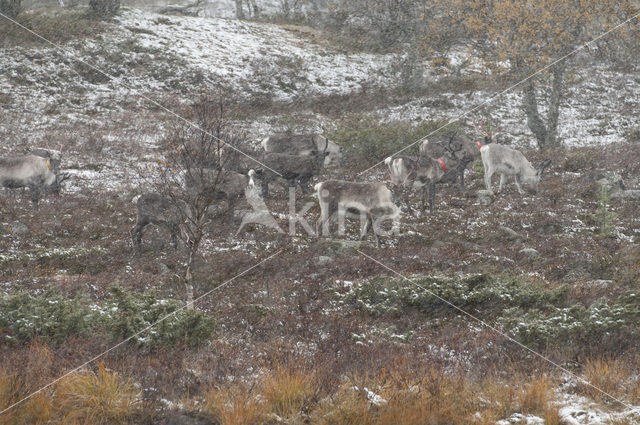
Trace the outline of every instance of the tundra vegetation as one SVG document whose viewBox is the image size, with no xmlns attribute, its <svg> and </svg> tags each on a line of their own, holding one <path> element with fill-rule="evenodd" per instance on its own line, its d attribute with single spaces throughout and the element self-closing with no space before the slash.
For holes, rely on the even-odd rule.
<svg viewBox="0 0 640 425">
<path fill-rule="evenodd" d="M 455 1 L 281 1 L 274 16 L 264 1 L 234 1 L 244 20 L 218 19 L 213 34 L 235 49 L 248 40 L 252 56 L 292 43 L 299 57 L 262 57 L 252 81 L 238 80 L 252 65 L 234 69 L 230 58 L 189 49 L 211 33 L 198 32 L 209 18 L 120 10 L 114 19 L 94 20 L 85 6 L 20 11 L 18 21 L 98 65 L 132 88 L 128 90 L 0 19 L 3 72 L 0 77 L 0 158 L 24 156 L 34 147 L 65 143 L 59 174 L 65 181 L 58 196 L 40 196 L 38 211 L 19 190 L 0 195 L 0 424 L 427 424 L 586 423 L 635 424 L 639 406 L 640 256 L 636 191 L 640 186 L 640 126 L 636 120 L 638 39 L 635 24 L 586 48 L 560 71 L 547 70 L 523 86 L 450 125 L 449 120 L 516 82 L 517 78 L 629 16 L 628 2 L 584 2 L 572 9 L 568 1 L 534 3 Z M 261 160 L 263 140 L 291 129 L 296 136 L 318 133 L 344 150 L 343 166 L 327 166 L 318 146 L 290 162 L 291 182 L 331 190 L 295 195 L 295 206 L 276 183 L 268 200 L 260 197 L 261 165 L 234 149 Z M 448 179 L 419 175 L 438 189 L 434 212 L 398 215 L 398 230 L 381 236 L 385 246 L 378 248 L 361 228 L 406 202 L 414 209 L 420 197 L 407 185 L 407 198 L 394 195 L 386 157 L 442 167 L 437 160 L 449 154 L 462 166 L 447 165 Z M 492 164 L 484 165 L 476 140 L 486 149 L 508 150 L 516 160 L 503 168 L 509 183 L 483 203 L 477 202 Z M 298 215 L 321 228 L 343 195 L 345 208 L 365 220 L 345 220 L 345 234 L 281 233 Z M 326 58 L 339 71 L 363 61 L 385 63 L 368 80 L 335 82 L 321 65 Z M 137 208 L 131 199 L 152 192 L 167 206 L 144 208 L 143 215 L 164 219 L 147 227 L 137 251 Z M 586 128 L 587 144 L 562 146 L 562 136 Z M 520 193 L 510 179 L 532 177 L 538 194 Z M 513 339 L 564 367 L 572 377 L 514 343 Z M 104 356 L 45 388 L 70 370 L 123 342 Z M 452 303 L 500 332 L 486 328 L 447 303 Z M 206 62 L 206 69 L 189 66 L 190 54 Z M 534 165 L 553 162 L 538 181 Z M 298 88 L 282 80 L 284 74 L 307 84 Z M 613 130 L 620 138 L 606 145 L 604 135 Z M 196 124 L 197 129 L 167 112 L 163 106 Z M 504 164 L 507 155 L 498 155 L 492 165 Z M 229 71 L 223 80 L 210 69 Z M 442 142 L 419 150 L 424 141 Z M 268 80 L 280 78 L 280 90 Z M 171 247 L 172 226 L 177 248 Z"/>
</svg>

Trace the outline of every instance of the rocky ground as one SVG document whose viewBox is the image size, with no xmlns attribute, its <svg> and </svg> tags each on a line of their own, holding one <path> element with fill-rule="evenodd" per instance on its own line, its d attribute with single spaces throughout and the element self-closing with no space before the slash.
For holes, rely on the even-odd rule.
<svg viewBox="0 0 640 425">
<path fill-rule="evenodd" d="M 376 248 L 372 238 L 358 243 L 354 222 L 343 240 L 323 240 L 298 229 L 293 238 L 255 225 L 235 237 L 238 220 L 213 222 L 196 269 L 196 296 L 214 292 L 197 302 L 197 313 L 178 316 L 171 325 L 141 336 L 102 359 L 108 368 L 135 382 L 139 404 L 129 421 L 155 423 L 226 422 L 209 403 L 213 389 L 258 385 L 277 364 L 313 372 L 318 384 L 295 415 L 274 412 L 282 423 L 344 423 L 319 412 L 329 396 L 337 400 L 355 393 L 368 413 L 393 404 L 395 384 L 413 375 L 433 378 L 414 384 L 431 395 L 421 403 L 448 400 L 467 414 L 452 394 L 472 391 L 478 404 L 467 408 L 479 423 L 637 423 L 640 417 L 637 345 L 639 261 L 637 203 L 640 169 L 636 106 L 639 80 L 633 75 L 588 62 L 572 75 L 560 133 L 568 148 L 542 152 L 531 150 L 531 135 L 527 132 L 517 92 L 507 94 L 485 108 L 503 129 L 499 141 L 522 147 L 532 162 L 550 157 L 553 163 L 536 196 L 518 194 L 512 182 L 497 196 L 479 200 L 477 192 L 483 188 L 481 163 L 470 168 L 465 191 L 444 184 L 438 191 L 434 213 L 402 214 L 399 234 L 386 238 L 384 248 Z M 433 68 L 426 72 L 434 91 L 414 99 L 394 95 L 372 101 L 366 91 L 395 84 L 394 56 L 339 51 L 311 29 L 232 20 L 178 17 L 126 10 L 117 21 L 103 24 L 95 36 L 59 40 L 67 50 L 105 70 L 113 79 L 73 61 L 37 40 L 4 43 L 0 68 L 0 132 L 3 156 L 36 145 L 64 146 L 63 169 L 73 176 L 60 197 L 49 197 L 33 212 L 26 197 L 0 196 L 0 348 L 6 372 L 18 370 L 24 386 L 0 401 L 1 406 L 102 351 L 183 304 L 184 248 L 173 252 L 162 229 L 148 230 L 141 255 L 135 255 L 128 234 L 136 219 L 131 199 L 143 189 L 156 161 L 162 157 L 161 141 L 176 122 L 169 112 L 145 99 L 150 98 L 172 111 L 184 111 L 196 93 L 211 93 L 224 83 L 244 97 L 244 116 L 235 118 L 249 133 L 247 148 L 275 129 L 332 127 L 349 114 L 369 114 L 382 123 L 450 119 L 488 99 L 492 92 L 482 87 L 456 85 Z M 568 375 L 435 298 L 434 292 L 576 374 Z M 349 157 L 345 168 L 327 170 L 324 175 L 353 179 L 371 164 Z M 284 230 L 289 225 L 284 191 L 266 202 Z M 606 209 L 615 215 L 604 232 L 598 211 L 604 184 L 612 198 Z M 586 378 L 629 405 L 624 406 L 586 388 L 576 376 Z M 529 406 L 521 396 L 538 384 L 548 397 Z M 511 389 L 513 396 L 507 403 L 489 383 Z M 385 180 L 384 168 L 374 168 L 365 179 Z M 237 280 L 228 280 L 275 253 L 273 257 Z M 305 217 L 313 224 L 320 213 L 315 205 Z M 462 421 L 439 409 L 441 420 Z M 299 195 L 298 208 L 315 199 Z"/>
</svg>

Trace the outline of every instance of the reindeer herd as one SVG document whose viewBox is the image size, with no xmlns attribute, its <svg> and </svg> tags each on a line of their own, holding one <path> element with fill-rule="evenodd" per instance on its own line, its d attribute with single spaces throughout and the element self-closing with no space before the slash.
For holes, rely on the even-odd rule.
<svg viewBox="0 0 640 425">
<path fill-rule="evenodd" d="M 523 193 L 522 185 L 530 192 L 535 192 L 544 170 L 551 162 L 547 161 L 533 166 L 519 150 L 492 142 L 492 133 L 482 130 L 474 123 L 484 137 L 482 142 L 455 136 L 425 140 L 420 146 L 417 156 L 394 156 L 385 158 L 391 189 L 382 182 L 356 182 L 340 180 L 328 180 L 317 183 L 314 187 L 321 211 L 320 218 L 316 224 L 316 234 L 330 238 L 332 224 L 354 213 L 365 219 L 361 229 L 360 239 L 364 239 L 371 228 L 380 247 L 380 221 L 390 219 L 394 222 L 401 212 L 396 203 L 405 205 L 408 213 L 415 215 L 410 203 L 410 195 L 413 190 L 421 190 L 422 210 L 426 208 L 427 192 L 430 212 L 434 207 L 436 185 L 445 182 L 458 183 L 464 190 L 464 173 L 469 164 L 481 156 L 484 169 L 484 180 L 487 191 L 493 194 L 491 180 L 495 173 L 500 174 L 500 192 L 508 175 L 513 176 L 519 192 Z M 261 182 L 261 198 L 269 198 L 269 183 L 282 178 L 291 189 L 299 186 L 304 194 L 308 193 L 310 180 L 321 175 L 324 166 L 342 166 L 344 162 L 344 149 L 320 134 L 276 134 L 262 140 L 263 151 L 244 163 L 244 167 L 202 169 L 197 178 L 185 181 L 186 188 L 203 187 L 216 180 L 211 186 L 217 197 L 227 200 L 228 212 L 233 212 L 236 201 L 250 190 L 255 194 L 256 179 Z M 61 150 L 38 148 L 23 156 L 0 159 L 0 186 L 8 189 L 29 188 L 33 207 L 37 210 L 40 194 L 46 190 L 59 193 L 61 182 L 69 178 L 68 174 L 60 172 Z M 184 221 L 184 214 L 189 214 L 189 205 L 174 202 L 156 193 L 146 193 L 133 199 L 137 209 L 136 225 L 130 230 L 134 248 L 140 249 L 143 232 L 147 225 L 152 224 L 166 227 L 171 235 L 172 244 L 177 248 L 177 236 Z M 253 211 L 253 215 L 270 215 L 266 211 Z M 242 228 L 247 223 L 243 218 Z"/>
</svg>

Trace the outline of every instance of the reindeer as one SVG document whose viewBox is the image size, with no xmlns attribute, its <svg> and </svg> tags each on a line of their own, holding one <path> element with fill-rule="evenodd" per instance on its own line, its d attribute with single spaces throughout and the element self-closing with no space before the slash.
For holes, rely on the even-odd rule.
<svg viewBox="0 0 640 425">
<path fill-rule="evenodd" d="M 48 186 L 44 186 L 45 192 L 49 192 L 55 195 L 59 195 L 61 190 L 62 184 L 64 181 L 70 178 L 70 173 L 61 173 L 60 171 L 62 151 L 62 143 L 57 151 L 49 148 L 33 148 L 29 153 L 45 158 L 50 159 L 53 171 L 56 175 L 56 180 Z"/>
<path fill-rule="evenodd" d="M 342 224 L 347 212 L 354 212 L 366 216 L 366 222 L 361 228 L 360 240 L 364 240 L 368 231 L 372 228 L 376 238 L 377 247 L 381 247 L 380 230 L 379 223 L 387 218 L 395 221 L 399 214 L 399 208 L 393 203 L 391 191 L 381 182 L 351 182 L 335 180 L 330 180 L 316 184 L 314 188 L 317 194 L 321 210 L 320 220 L 316 224 L 316 233 L 320 236 L 324 235 L 330 238 L 331 230 L 331 223 L 336 217 Z"/>
<path fill-rule="evenodd" d="M 262 195 L 264 199 L 268 198 L 268 184 L 277 177 L 279 172 L 281 177 L 287 181 L 289 187 L 295 187 L 297 182 L 301 187 L 303 194 L 307 194 L 309 183 L 312 177 L 320 174 L 327 154 L 328 140 L 325 139 L 325 144 L 322 150 L 317 150 L 314 143 L 311 147 L 311 155 L 293 155 L 281 153 L 264 153 L 261 158 L 262 167 L 258 166 L 258 171 L 259 175 L 262 180 Z"/>
<path fill-rule="evenodd" d="M 33 154 L 9 158 L 0 158 L 0 186 L 11 189 L 28 187 L 30 189 L 32 205 L 36 211 L 38 208 L 38 203 L 40 195 L 44 188 L 57 182 L 58 177 L 56 170 L 61 160 L 61 153 L 52 150 L 47 158 Z"/>
<path fill-rule="evenodd" d="M 445 182 L 450 181 L 454 183 L 459 181 L 460 189 L 464 191 L 464 174 L 467 166 L 480 156 L 480 149 L 482 145 L 479 141 L 473 142 L 465 138 L 455 138 L 455 133 L 448 141 L 440 140 L 426 140 L 420 145 L 419 152 L 420 156 L 438 159 L 453 151 L 453 156 L 460 160 L 458 166 L 452 169 L 448 169 L 446 175 L 442 178 L 441 182 Z"/>
<path fill-rule="evenodd" d="M 421 189 L 422 197 L 421 210 L 424 211 L 426 206 L 426 193 L 429 189 L 429 211 L 433 212 L 436 184 L 456 179 L 471 160 L 464 150 L 461 143 L 455 143 L 452 136 L 448 142 L 430 143 L 428 153 L 432 155 L 436 153 L 441 154 L 435 158 L 423 153 L 417 157 L 401 156 L 395 158 L 389 157 L 385 159 L 385 163 L 388 167 L 391 181 L 398 198 L 404 202 L 409 212 L 413 214 L 408 197 L 410 189 Z M 434 148 L 442 149 L 440 152 Z"/>
<path fill-rule="evenodd" d="M 137 251 L 141 252 L 141 242 L 144 229 L 150 224 L 164 227 L 169 230 L 173 247 L 177 250 L 177 238 L 182 226 L 191 214 L 191 210 L 185 202 L 181 200 L 175 200 L 153 192 L 136 196 L 133 200 L 137 208 L 137 219 L 136 224 L 130 231 L 132 242 Z"/>
<path fill-rule="evenodd" d="M 491 144 L 482 147 L 480 151 L 484 167 L 484 177 L 486 189 L 492 193 L 491 183 L 491 179 L 494 173 L 500 173 L 499 193 L 501 191 L 506 180 L 506 176 L 511 175 L 515 176 L 515 183 L 520 194 L 524 193 L 521 187 L 522 182 L 530 193 L 536 193 L 538 184 L 545 169 L 551 164 L 550 160 L 544 161 L 534 166 L 529 162 L 521 152 L 510 147 L 498 144 Z"/>
<path fill-rule="evenodd" d="M 330 166 L 335 164 L 342 165 L 344 161 L 344 148 L 329 140 L 320 134 L 303 134 L 295 135 L 287 133 L 278 133 L 265 138 L 262 140 L 261 144 L 265 152 L 276 153 L 283 153 L 293 155 L 311 155 L 315 149 L 317 151 L 325 150 L 328 154 L 325 159 L 324 166 Z"/>
<path fill-rule="evenodd" d="M 202 168 L 202 169 L 197 168 L 188 172 L 186 176 L 186 184 L 193 195 L 197 196 L 201 194 L 205 196 L 211 196 L 215 199 L 226 199 L 227 203 L 227 212 L 230 218 L 237 201 L 244 193 L 252 178 L 255 173 L 253 169 L 249 170 L 249 175 L 245 175 L 231 170 Z M 213 193 L 209 192 L 213 189 Z"/>
</svg>

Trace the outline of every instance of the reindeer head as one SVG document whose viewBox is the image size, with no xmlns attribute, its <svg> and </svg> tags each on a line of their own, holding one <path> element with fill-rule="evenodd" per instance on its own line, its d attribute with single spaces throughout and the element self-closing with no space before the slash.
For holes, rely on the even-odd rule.
<svg viewBox="0 0 640 425">
<path fill-rule="evenodd" d="M 331 153 L 327 151 L 329 142 L 327 138 L 321 136 L 324 141 L 324 146 L 320 151 L 315 141 L 315 137 L 312 137 L 312 151 L 311 155 L 317 159 L 317 167 L 320 169 L 324 165 L 326 157 Z"/>
<path fill-rule="evenodd" d="M 530 174 L 522 174 L 522 181 L 528 191 L 533 194 L 536 194 L 537 192 L 538 185 L 546 168 L 548 168 L 551 164 L 551 160 L 547 160 L 540 162 L 533 165 L 534 173 Z"/>
<path fill-rule="evenodd" d="M 466 151 L 464 144 L 462 140 L 455 137 L 456 133 L 454 132 L 446 143 L 443 144 L 446 153 L 454 159 L 458 160 L 465 164 L 469 163 L 473 160 L 472 156 Z"/>
</svg>

